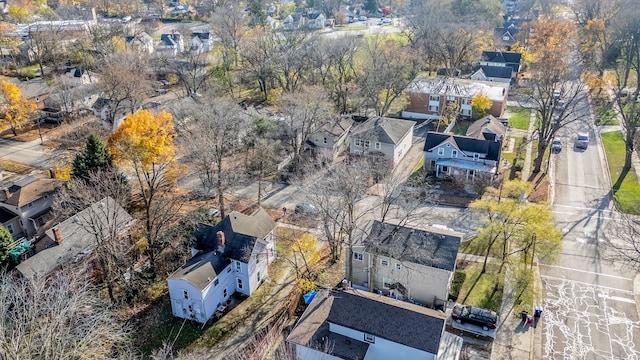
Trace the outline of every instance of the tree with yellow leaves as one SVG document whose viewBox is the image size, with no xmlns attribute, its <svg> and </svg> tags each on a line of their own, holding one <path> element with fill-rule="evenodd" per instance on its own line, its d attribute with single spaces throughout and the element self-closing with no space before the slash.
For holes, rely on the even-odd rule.
<svg viewBox="0 0 640 360">
<path fill-rule="evenodd" d="M 21 91 L 16 84 L 4 81 L 0 85 L 0 114 L 3 118 L 5 123 L 9 126 L 12 131 L 14 136 L 17 136 L 17 130 L 22 129 L 30 119 L 37 106 L 33 101 L 22 97 Z"/>
<path fill-rule="evenodd" d="M 108 140 L 108 145 L 115 163 L 124 167 L 133 177 L 138 186 L 137 198 L 143 205 L 145 214 L 144 218 L 145 234 L 148 245 L 147 251 L 152 269 L 155 271 L 155 255 L 158 250 L 160 237 L 177 211 L 178 202 L 176 197 L 169 196 L 173 188 L 179 169 L 175 156 L 176 148 L 173 141 L 175 136 L 174 123 L 171 114 L 164 111 L 157 113 L 146 110 L 142 110 L 128 116 Z"/>
<path fill-rule="evenodd" d="M 472 114 L 474 119 L 478 119 L 484 117 L 491 108 L 493 104 L 491 100 L 487 96 L 479 94 L 472 98 L 471 103 L 473 114 Z"/>
</svg>

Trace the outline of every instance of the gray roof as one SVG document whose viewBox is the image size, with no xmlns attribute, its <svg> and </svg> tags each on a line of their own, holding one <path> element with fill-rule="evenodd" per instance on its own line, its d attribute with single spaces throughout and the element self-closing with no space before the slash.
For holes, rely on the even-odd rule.
<svg viewBox="0 0 640 360">
<path fill-rule="evenodd" d="M 507 66 L 480 66 L 478 70 L 483 72 L 486 77 L 506 79 L 510 79 L 512 74 L 512 68 Z"/>
<path fill-rule="evenodd" d="M 131 216 L 111 198 L 107 197 L 97 202 L 55 226 L 45 233 L 45 237 L 54 240 L 54 229 L 58 229 L 62 241 L 58 245 L 44 250 L 25 260 L 17 266 L 17 270 L 24 276 L 30 279 L 46 276 L 58 267 L 70 262 L 78 256 L 93 250 L 96 244 L 96 236 L 109 237 L 112 224 L 122 232 L 133 220 Z"/>
<path fill-rule="evenodd" d="M 357 126 L 352 130 L 352 134 L 364 139 L 364 138 L 378 141 L 382 143 L 391 144 L 397 144 L 410 132 L 409 136 L 412 136 L 412 132 L 415 122 L 413 121 L 376 116 L 369 119 L 363 123 Z"/>
<path fill-rule="evenodd" d="M 221 256 L 218 252 L 212 251 L 206 253 L 202 253 L 194 257 L 188 261 L 171 275 L 168 279 L 183 279 L 201 291 L 214 279 L 230 264 L 230 260 Z"/>
<path fill-rule="evenodd" d="M 330 136 L 334 138 L 338 138 L 351 128 L 355 121 L 350 118 L 345 118 L 341 117 L 339 118 L 330 120 L 324 123 L 315 133 L 322 133 Z"/>
<path fill-rule="evenodd" d="M 368 233 L 362 243 L 365 247 L 365 251 L 371 253 L 376 252 L 381 255 L 390 257 L 396 260 L 413 263 L 454 272 L 458 250 L 463 234 L 441 228 L 429 227 L 422 229 L 382 222 L 376 220 L 367 225 Z"/>
<path fill-rule="evenodd" d="M 194 247 L 198 250 L 206 252 L 214 251 L 218 250 L 217 241 L 217 232 L 222 231 L 225 236 L 224 256 L 236 260 L 247 262 L 247 257 L 255 245 L 256 240 L 265 238 L 277 225 L 264 209 L 260 208 L 251 215 L 247 215 L 234 211 L 227 215 L 224 219 L 214 226 L 199 224 L 194 234 L 196 241 Z"/>
<path fill-rule="evenodd" d="M 460 150 L 464 152 L 471 152 L 481 154 L 485 154 L 484 160 L 499 160 L 500 158 L 502 142 L 498 141 L 485 140 L 466 136 L 460 136 L 434 132 L 428 132 L 426 137 L 424 149 L 425 152 L 431 152 L 436 147 L 446 141 L 451 141 Z"/>
<path fill-rule="evenodd" d="M 483 140 L 494 140 L 498 137 L 505 137 L 507 129 L 498 119 L 491 115 L 489 115 L 472 123 L 467 130 L 466 136 L 475 138 Z"/>
<path fill-rule="evenodd" d="M 437 355 L 446 320 L 444 314 L 424 307 L 367 292 L 351 290 L 337 291 L 320 290 L 286 340 L 290 342 L 306 346 L 321 342 L 326 334 L 326 324 L 331 323 L 339 325 L 413 348 L 425 351 Z M 366 345 L 351 338 L 351 346 L 358 347 L 350 351 L 366 352 Z M 335 343 L 332 354 L 345 353 L 348 349 L 344 349 L 341 343 Z M 401 353 L 396 360 L 405 359 Z M 363 359 L 364 355 L 354 358 Z"/>
</svg>

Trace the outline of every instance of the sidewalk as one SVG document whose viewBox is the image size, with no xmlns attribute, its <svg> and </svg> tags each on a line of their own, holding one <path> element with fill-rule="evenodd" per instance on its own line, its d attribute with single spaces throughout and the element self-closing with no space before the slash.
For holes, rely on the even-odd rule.
<svg viewBox="0 0 640 360">
<path fill-rule="evenodd" d="M 532 325 L 523 323 L 519 315 L 522 310 L 526 305 L 514 306 L 514 300 L 516 296 L 508 278 L 511 276 L 511 271 L 507 270 L 501 310 L 500 311 L 500 320 L 497 330 L 497 336 L 492 346 L 491 359 L 507 360 L 536 360 L 542 358 L 542 342 L 543 324 L 538 324 L 535 329 Z M 542 286 L 537 265 L 534 268 L 534 297 L 536 304 L 529 304 L 529 314 L 533 316 L 533 309 L 535 305 L 542 304 L 542 299 L 537 298 Z M 544 311 L 540 321 L 544 323 Z"/>
</svg>

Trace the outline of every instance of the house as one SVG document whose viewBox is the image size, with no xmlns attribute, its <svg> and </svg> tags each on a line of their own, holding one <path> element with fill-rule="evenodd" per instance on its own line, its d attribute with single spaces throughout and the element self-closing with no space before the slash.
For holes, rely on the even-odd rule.
<svg viewBox="0 0 640 360">
<path fill-rule="evenodd" d="M 215 226 L 199 225 L 195 233 L 196 242 L 192 251 L 193 257 L 167 278 L 173 315 L 181 318 L 192 319 L 204 324 L 235 291 L 249 297 L 268 276 L 268 266 L 275 256 L 275 223 L 264 209 L 260 208 L 251 215 L 247 215 L 233 211 Z"/>
<path fill-rule="evenodd" d="M 194 15 L 197 13 L 195 9 L 191 5 L 185 4 L 186 5 L 181 5 L 175 6 L 171 13 L 172 16 L 181 17 L 192 15 Z"/>
<path fill-rule="evenodd" d="M 213 48 L 213 39 L 210 32 L 194 32 L 191 39 L 190 50 L 197 53 L 210 52 Z"/>
<path fill-rule="evenodd" d="M 22 235 L 26 237 L 31 237 L 37 233 L 35 232 L 51 218 L 50 213 L 54 193 L 63 184 L 63 180 L 53 179 L 40 179 L 33 176 L 28 176 L 14 182 L 11 186 L 3 188 L 0 192 L 0 208 L 18 216 L 19 218 L 19 226 L 9 230 L 12 235 L 17 236 Z M 12 220 L 10 224 L 15 224 L 15 220 Z"/>
<path fill-rule="evenodd" d="M 350 140 L 350 153 L 356 155 L 364 155 L 381 156 L 390 162 L 393 169 L 399 163 L 411 147 L 415 122 L 406 120 L 375 116 L 356 126 L 352 130 L 349 136 Z"/>
<path fill-rule="evenodd" d="M 424 78 L 413 80 L 405 90 L 409 97 L 409 103 L 402 113 L 402 117 L 413 119 L 439 119 L 442 113 L 451 102 L 457 102 L 460 108 L 460 118 L 473 118 L 471 102 L 476 95 L 483 95 L 489 98 L 493 104 L 487 113 L 497 117 L 502 116 L 507 104 L 509 84 L 498 82 L 487 82 L 456 78 L 436 77 L 438 78 Z"/>
<path fill-rule="evenodd" d="M 44 114 L 45 118 L 51 117 L 57 119 L 68 115 L 72 116 L 82 111 L 91 111 L 95 115 L 100 117 L 100 111 L 96 112 L 92 108 L 96 103 L 100 97 L 100 91 L 95 82 L 95 77 L 93 82 L 88 84 L 76 86 L 69 85 L 64 82 L 59 87 L 55 88 L 52 94 L 44 102 L 45 106 L 42 110 Z M 51 116 L 54 112 L 58 115 Z M 104 119 L 108 118 L 105 113 Z"/>
<path fill-rule="evenodd" d="M 305 24 L 305 19 L 307 19 L 301 15 L 303 14 L 297 13 L 292 13 L 294 14 L 290 14 L 284 19 L 283 26 L 283 30 L 288 31 L 294 30 L 302 28 Z"/>
<path fill-rule="evenodd" d="M 473 180 L 483 176 L 493 177 L 498 173 L 498 169 L 502 145 L 502 139 L 497 136 L 494 140 L 490 140 L 476 137 L 451 135 L 434 132 L 429 132 L 426 137 L 424 150 L 425 154 L 425 168 L 430 171 L 435 171 L 436 177 L 457 176 L 463 176 L 467 179 Z M 487 129 L 482 133 L 482 137 L 492 137 L 491 130 Z"/>
<path fill-rule="evenodd" d="M 86 85 L 97 81 L 96 74 L 93 74 L 88 71 L 78 67 L 67 67 L 62 75 L 61 81 L 67 86 L 73 87 L 82 85 Z"/>
<path fill-rule="evenodd" d="M 111 197 L 106 197 L 46 231 L 45 235 L 34 245 L 38 250 L 36 254 L 18 264 L 16 268 L 18 272 L 28 279 L 36 279 L 44 277 L 59 268 L 76 263 L 84 256 L 90 254 L 97 244 L 96 236 L 107 240 L 115 232 L 119 235 L 124 233 L 133 222 L 133 218 Z"/>
<path fill-rule="evenodd" d="M 311 134 L 309 141 L 315 153 L 333 161 L 341 154 L 347 150 L 349 146 L 348 138 L 349 132 L 354 122 L 350 117 L 339 117 L 339 118 L 327 121 L 318 130 Z"/>
<path fill-rule="evenodd" d="M 448 299 L 449 288 L 455 269 L 458 250 L 463 234 L 445 228 L 435 227 L 416 227 L 374 220 L 368 223 L 359 233 L 351 249 L 352 261 L 347 263 L 347 274 L 351 273 L 353 287 L 365 290 L 369 290 L 399 299 L 406 299 L 431 306 L 443 306 Z"/>
<path fill-rule="evenodd" d="M 38 78 L 29 79 L 25 81 L 21 81 L 16 78 L 11 78 L 6 81 L 11 82 L 17 85 L 21 92 L 22 97 L 34 101 L 37 105 L 39 110 L 44 107 L 44 101 L 51 93 L 51 88 L 43 79 L 38 77 Z"/>
<path fill-rule="evenodd" d="M 505 125 L 498 119 L 491 115 L 489 115 L 472 123 L 468 128 L 465 136 L 483 140 L 503 142 L 506 135 L 507 129 Z"/>
<path fill-rule="evenodd" d="M 184 52 L 184 47 L 182 35 L 178 33 L 174 32 L 170 34 L 161 34 L 160 43 L 156 46 L 155 51 L 163 55 L 168 56 L 176 56 Z"/>
<path fill-rule="evenodd" d="M 152 37 L 143 31 L 133 36 L 125 36 L 125 42 L 126 46 L 131 49 L 135 49 L 141 53 L 146 54 L 152 54 L 154 51 L 154 42 Z"/>
<path fill-rule="evenodd" d="M 0 224 L 6 228 L 12 236 L 15 241 L 21 238 L 25 237 L 25 233 L 21 231 L 20 218 L 17 214 L 4 208 L 0 207 Z"/>
<path fill-rule="evenodd" d="M 471 80 L 481 81 L 498 82 L 510 84 L 512 79 L 511 77 L 512 73 L 511 68 L 507 67 L 493 66 L 479 66 L 471 76 Z"/>
<path fill-rule="evenodd" d="M 322 13 L 318 12 L 313 12 L 308 14 L 308 21 L 307 26 L 311 29 L 320 29 L 324 28 L 326 20 L 326 18 Z"/>
<path fill-rule="evenodd" d="M 511 47 L 514 46 L 517 41 L 516 37 L 518 33 L 519 29 L 515 28 L 494 28 L 494 42 L 497 48 L 504 49 L 508 51 L 511 50 Z"/>
<path fill-rule="evenodd" d="M 441 312 L 391 298 L 352 289 L 344 290 L 321 290 L 315 296 L 288 336 L 287 341 L 295 347 L 296 358 L 303 360 L 365 359 L 424 360 L 456 360 L 460 357 L 463 339 L 445 331 L 446 316 Z"/>
<path fill-rule="evenodd" d="M 484 66 L 496 66 L 507 67 L 511 68 L 512 73 L 511 77 L 515 79 L 520 70 L 522 58 L 522 54 L 513 52 L 491 51 L 483 51 L 479 65 Z"/>
</svg>

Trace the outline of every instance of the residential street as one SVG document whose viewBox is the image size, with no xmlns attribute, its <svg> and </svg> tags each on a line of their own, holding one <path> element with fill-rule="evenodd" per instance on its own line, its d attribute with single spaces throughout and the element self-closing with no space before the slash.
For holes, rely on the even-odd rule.
<svg viewBox="0 0 640 360">
<path fill-rule="evenodd" d="M 550 177 L 553 181 L 554 211 L 558 224 L 564 235 L 562 252 L 557 265 L 541 264 L 540 271 L 546 295 L 544 316 L 542 322 L 544 328 L 543 345 L 543 359 L 640 359 L 640 323 L 636 309 L 633 291 L 633 278 L 635 274 L 627 272 L 603 259 L 606 247 L 603 237 L 608 227 L 617 217 L 613 207 L 607 166 L 603 148 L 585 94 L 576 108 L 576 115 L 580 120 L 560 132 L 564 145 L 560 154 L 552 155 Z M 590 132 L 590 144 L 586 150 L 578 150 L 573 146 L 577 132 Z"/>
<path fill-rule="evenodd" d="M 5 139 L 0 138 L 0 159 L 7 160 L 32 166 L 42 168 L 47 168 L 50 166 L 49 159 L 49 150 L 40 144 L 40 139 L 28 142 L 22 142 Z"/>
</svg>

